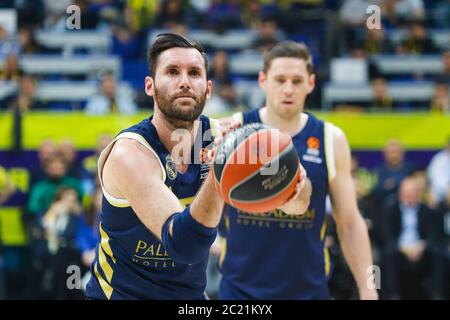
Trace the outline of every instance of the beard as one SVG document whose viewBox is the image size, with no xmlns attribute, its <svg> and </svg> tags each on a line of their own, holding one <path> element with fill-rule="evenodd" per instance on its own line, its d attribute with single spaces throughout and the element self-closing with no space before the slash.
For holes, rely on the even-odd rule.
<svg viewBox="0 0 450 320">
<path fill-rule="evenodd" d="M 207 88 L 204 93 L 197 96 L 188 94 L 194 99 L 195 103 L 192 106 L 192 103 L 187 104 L 176 101 L 177 97 L 184 94 L 179 92 L 177 95 L 170 95 L 166 92 L 159 91 L 155 83 L 155 94 L 154 98 L 156 102 L 159 109 L 169 122 L 192 122 L 197 119 L 203 111 L 205 105 L 207 94 Z"/>
</svg>

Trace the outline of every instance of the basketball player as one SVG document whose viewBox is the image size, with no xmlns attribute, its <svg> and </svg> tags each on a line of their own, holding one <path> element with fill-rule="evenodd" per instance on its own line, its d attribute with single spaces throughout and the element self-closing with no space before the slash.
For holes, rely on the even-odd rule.
<svg viewBox="0 0 450 320">
<path fill-rule="evenodd" d="M 161 34 L 150 50 L 149 60 L 151 76 L 145 78 L 145 93 L 154 97 L 154 115 L 123 131 L 105 149 L 99 157 L 98 170 L 103 193 L 103 199 L 100 229 L 101 238 L 91 270 L 92 277 L 87 286 L 86 295 L 88 299 L 203 299 L 206 282 L 206 269 L 209 250 L 216 237 L 224 202 L 216 192 L 209 174 L 209 165 L 203 156 L 212 139 L 207 139 L 207 132 L 213 129 L 214 122 L 201 115 L 206 99 L 210 97 L 212 85 L 206 78 L 207 60 L 203 48 L 198 44 L 176 34 Z M 308 204 L 303 199 L 304 184 L 298 183 L 296 194 L 285 205 L 289 211 L 304 206 L 304 212 Z M 220 135 L 213 141 L 217 145 L 220 141 Z"/>
<path fill-rule="evenodd" d="M 329 257 L 324 245 L 326 227 L 324 223 L 326 196 L 330 195 L 341 246 L 357 284 L 361 299 L 378 299 L 377 291 L 368 285 L 371 274 L 367 272 L 372 263 L 369 239 L 366 225 L 358 210 L 350 172 L 350 151 L 348 142 L 343 132 L 332 124 L 321 121 L 311 114 L 304 112 L 305 98 L 314 90 L 315 80 L 311 55 L 305 45 L 289 41 L 285 41 L 278 44 L 264 55 L 264 68 L 259 74 L 259 85 L 266 93 L 266 105 L 262 108 L 236 114 L 230 118 L 221 120 L 221 125 L 227 125 L 232 122 L 249 123 L 260 122 L 290 133 L 302 164 L 312 183 L 312 194 L 309 208 L 305 214 L 296 216 L 277 210 L 265 215 L 256 215 L 240 211 L 227 205 L 224 209 L 223 221 L 224 225 L 222 254 L 219 261 L 222 277 L 219 294 L 220 299 L 331 299 L 327 286 L 330 269 Z"/>
</svg>

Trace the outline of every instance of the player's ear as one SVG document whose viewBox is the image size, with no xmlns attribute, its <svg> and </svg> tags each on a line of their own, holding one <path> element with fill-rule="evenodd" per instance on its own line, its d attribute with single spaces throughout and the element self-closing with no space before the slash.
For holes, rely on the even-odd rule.
<svg viewBox="0 0 450 320">
<path fill-rule="evenodd" d="M 259 85 L 265 92 L 266 88 L 266 78 L 267 80 L 266 73 L 263 71 L 259 71 L 258 80 Z"/>
<path fill-rule="evenodd" d="M 152 77 L 148 76 L 146 76 L 145 79 L 145 90 L 146 94 L 150 96 L 154 96 L 154 81 Z"/>
<path fill-rule="evenodd" d="M 207 93 L 206 98 L 209 99 L 211 97 L 212 93 L 212 82 L 213 81 L 209 80 L 207 82 Z"/>
<path fill-rule="evenodd" d="M 308 94 L 309 94 L 314 90 L 315 86 L 315 78 L 316 80 L 315 74 L 311 74 L 310 76 L 309 74 L 308 81 Z"/>
</svg>

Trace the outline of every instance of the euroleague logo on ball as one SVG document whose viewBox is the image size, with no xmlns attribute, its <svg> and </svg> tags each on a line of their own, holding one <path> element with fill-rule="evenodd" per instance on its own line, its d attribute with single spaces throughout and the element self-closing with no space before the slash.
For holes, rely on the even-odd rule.
<svg viewBox="0 0 450 320">
<path fill-rule="evenodd" d="M 285 203 L 295 191 L 295 186 L 301 178 L 300 163 L 297 151 L 294 146 L 290 135 L 281 131 L 262 124 L 248 124 L 227 134 L 217 148 L 212 167 L 215 187 L 225 202 L 245 212 L 254 213 L 271 211 Z"/>
</svg>

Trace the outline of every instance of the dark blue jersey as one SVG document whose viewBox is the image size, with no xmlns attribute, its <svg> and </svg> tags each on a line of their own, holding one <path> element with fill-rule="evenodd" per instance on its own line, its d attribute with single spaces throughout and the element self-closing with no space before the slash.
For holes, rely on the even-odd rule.
<svg viewBox="0 0 450 320">
<path fill-rule="evenodd" d="M 288 215 L 280 210 L 262 214 L 254 214 L 243 212 L 230 206 L 225 207 L 221 229 L 221 234 L 224 238 L 222 255 L 219 262 L 222 273 L 219 295 L 221 299 L 329 299 L 327 284 L 330 265 L 328 254 L 324 246 L 324 239 L 326 227 L 324 221 L 326 196 L 327 198 L 329 181 L 335 174 L 330 126 L 308 113 L 308 119 L 304 128 L 292 138 L 301 162 L 312 183 L 312 193 L 310 206 L 306 214 L 300 216 Z M 239 115 L 243 124 L 261 122 L 258 108 Z"/>
<path fill-rule="evenodd" d="M 91 268 L 92 277 L 87 286 L 86 296 L 93 299 L 203 299 L 206 282 L 206 275 L 207 257 L 199 263 L 190 265 L 178 263 L 173 261 L 157 237 L 141 222 L 126 199 L 119 199 L 110 195 L 102 184 L 103 192 L 103 199 L 100 230 L 101 239 L 96 249 L 96 256 Z M 178 172 L 169 152 L 161 142 L 150 118 L 121 132 L 116 138 L 102 153 L 99 160 L 99 175 L 101 180 L 101 173 L 107 157 L 110 152 L 115 141 L 124 138 L 133 139 L 138 141 L 156 155 L 160 162 L 164 182 L 178 198 L 183 205 L 189 205 L 198 191 L 209 170 L 209 165 L 203 162 L 202 155 L 210 141 L 207 133 L 212 125 L 208 118 L 201 116 L 200 121 L 201 127 L 197 134 L 197 139 L 192 151 L 192 161 L 184 175 Z"/>
</svg>

